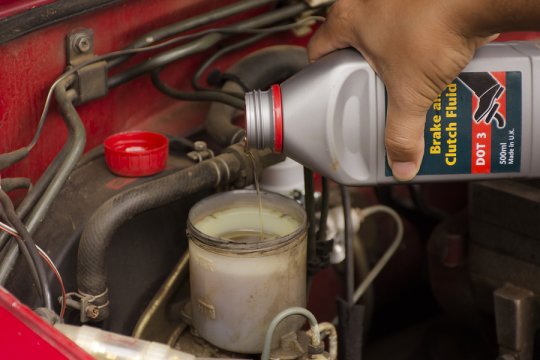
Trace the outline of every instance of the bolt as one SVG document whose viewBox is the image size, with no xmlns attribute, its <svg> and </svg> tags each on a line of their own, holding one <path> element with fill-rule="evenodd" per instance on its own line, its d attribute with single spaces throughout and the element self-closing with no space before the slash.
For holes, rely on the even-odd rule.
<svg viewBox="0 0 540 360">
<path fill-rule="evenodd" d="M 85 35 L 81 34 L 75 38 L 75 44 L 76 50 L 80 53 L 85 53 L 89 51 L 91 47 L 91 43 L 89 38 Z"/>
<path fill-rule="evenodd" d="M 88 305 L 86 309 L 86 316 L 90 319 L 96 319 L 99 315 L 99 308 L 96 307 L 98 306 L 92 305 Z"/>
</svg>

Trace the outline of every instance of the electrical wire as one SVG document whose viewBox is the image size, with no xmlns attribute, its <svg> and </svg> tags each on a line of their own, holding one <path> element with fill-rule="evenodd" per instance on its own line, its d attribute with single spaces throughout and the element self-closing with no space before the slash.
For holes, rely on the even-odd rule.
<svg viewBox="0 0 540 360">
<path fill-rule="evenodd" d="M 390 215 L 395 220 L 396 228 L 396 234 L 393 241 L 389 247 L 373 268 L 371 270 L 354 292 L 353 299 L 355 303 L 362 297 L 371 284 L 398 249 L 401 243 L 403 236 L 403 223 L 398 213 L 391 208 L 383 205 L 375 205 L 359 210 L 362 216 L 362 220 L 369 216 L 378 213 L 384 213 Z"/>
<path fill-rule="evenodd" d="M 63 318 L 65 313 L 67 297 L 65 287 L 61 276 L 57 268 L 54 263 L 46 253 L 43 249 L 36 245 L 39 254 L 49 267 L 56 277 L 58 281 L 61 288 L 62 298 L 62 309 L 61 307 L 60 317 Z M 2 230 L 14 237 L 22 241 L 22 238 L 16 230 L 10 226 L 0 221 L 0 230 Z"/>
<path fill-rule="evenodd" d="M 163 66 L 186 57 L 209 49 L 229 35 L 240 34 L 259 34 L 286 30 L 297 27 L 303 23 L 319 19 L 321 17 L 308 17 L 290 24 L 264 28 L 257 28 L 268 24 L 285 20 L 301 13 L 307 6 L 303 3 L 296 3 L 296 4 L 281 8 L 277 10 L 263 14 L 257 17 L 251 18 L 232 27 L 205 30 L 200 32 L 203 36 L 196 41 L 189 42 L 182 45 L 163 52 L 143 62 L 109 78 L 108 83 L 109 88 L 113 88 Z"/>
<path fill-rule="evenodd" d="M 315 317 L 311 312 L 304 308 L 300 307 L 292 307 L 282 311 L 274 317 L 267 330 L 266 335 L 264 340 L 263 351 L 261 355 L 261 360 L 269 360 L 272 341 L 273 335 L 277 326 L 285 319 L 290 316 L 295 315 L 301 315 L 308 319 L 310 325 L 311 335 L 311 345 L 315 347 L 320 346 L 321 342 L 321 337 L 319 329 L 319 326 Z"/>
<path fill-rule="evenodd" d="M 128 48 L 139 48 L 147 46 L 160 41 L 164 39 L 210 23 L 258 7 L 265 5 L 275 0 L 243 0 L 232 4 L 212 10 L 203 14 L 195 16 L 149 32 L 133 42 Z M 129 55 L 124 57 L 118 58 L 111 61 L 106 65 L 110 68 L 117 65 L 128 59 Z"/>
<path fill-rule="evenodd" d="M 30 254 L 29 250 L 24 242 L 21 238 L 15 238 L 16 241 L 15 248 L 20 250 L 24 257 L 29 267 L 31 275 L 36 285 L 36 288 L 39 296 L 43 299 L 43 292 L 41 287 L 40 278 L 38 274 L 36 265 L 35 264 L 34 259 Z M 0 205 L 0 217 L 5 220 L 9 222 L 4 208 Z"/>
<path fill-rule="evenodd" d="M 272 32 L 288 30 L 310 21 L 323 21 L 325 18 L 318 16 L 310 16 L 290 24 L 260 29 L 249 29 L 230 27 L 212 28 L 189 34 L 178 36 L 157 44 L 139 48 L 135 48 L 116 51 L 94 57 L 79 64 L 69 69 L 57 78 L 50 87 L 46 97 L 45 102 L 37 127 L 36 131 L 30 143 L 26 146 L 8 153 L 0 154 L 0 170 L 9 166 L 26 157 L 37 143 L 40 137 L 49 110 L 53 92 L 57 85 L 69 76 L 89 65 L 97 62 L 110 60 L 118 57 L 161 49 L 178 43 L 183 41 L 195 39 L 205 35 L 214 33 L 229 34 L 260 34 Z"/>
<path fill-rule="evenodd" d="M 0 190 L 0 201 L 6 216 L 7 220 L 11 225 L 21 236 L 25 248 L 26 246 L 36 268 L 37 273 L 45 307 L 51 310 L 53 309 L 52 303 L 52 299 L 49 285 L 46 279 L 45 268 L 44 270 L 43 263 L 39 260 L 39 256 L 35 242 L 22 221 L 18 216 L 9 197 L 4 191 Z"/>
<path fill-rule="evenodd" d="M 196 90 L 213 90 L 210 88 L 205 87 L 200 84 L 200 79 L 202 75 L 210 65 L 217 61 L 221 57 L 231 52 L 242 48 L 252 44 L 271 34 L 269 33 L 265 33 L 263 34 L 257 34 L 251 37 L 247 38 L 225 47 L 214 54 L 199 66 L 194 75 L 192 79 L 192 87 Z M 244 98 L 244 94 L 234 93 L 230 92 L 225 92 L 227 93 L 233 96 Z M 226 91 L 220 90 L 224 92 Z"/>
<path fill-rule="evenodd" d="M 219 91 L 203 91 L 187 92 L 178 90 L 171 87 L 166 84 L 160 79 L 159 75 L 161 68 L 151 71 L 151 79 L 154 86 L 161 92 L 170 97 L 181 100 L 194 101 L 206 101 L 223 103 L 234 107 L 241 110 L 245 108 L 245 104 L 244 100 L 226 93 Z"/>
</svg>

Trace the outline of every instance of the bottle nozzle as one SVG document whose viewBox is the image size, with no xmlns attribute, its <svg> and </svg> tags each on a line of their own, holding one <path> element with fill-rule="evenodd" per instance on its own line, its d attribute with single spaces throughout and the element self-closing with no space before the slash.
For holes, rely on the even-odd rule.
<svg viewBox="0 0 540 360">
<path fill-rule="evenodd" d="M 266 91 L 255 90 L 251 92 L 246 93 L 245 97 L 246 109 L 246 131 L 248 147 L 260 149 L 270 148 L 277 152 L 281 152 L 282 148 L 282 140 L 283 136 L 282 131 L 281 92 L 279 85 L 273 85 L 271 89 Z"/>
</svg>

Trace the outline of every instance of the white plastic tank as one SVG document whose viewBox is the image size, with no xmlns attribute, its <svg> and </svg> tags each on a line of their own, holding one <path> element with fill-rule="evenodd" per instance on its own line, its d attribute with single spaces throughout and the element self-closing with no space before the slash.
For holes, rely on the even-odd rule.
<svg viewBox="0 0 540 360">
<path fill-rule="evenodd" d="M 288 307 L 306 305 L 306 218 L 304 210 L 295 201 L 280 195 L 262 192 L 262 214 L 259 218 L 259 202 L 255 191 L 241 190 L 218 194 L 204 199 L 191 209 L 188 220 L 188 229 L 190 260 L 191 301 L 194 327 L 203 338 L 219 348 L 239 353 L 254 354 L 261 352 L 267 328 L 274 316 Z M 281 336 L 289 332 L 298 330 L 303 323 L 303 318 L 292 317 L 278 326 L 274 338 L 273 347 L 277 346 Z"/>
</svg>

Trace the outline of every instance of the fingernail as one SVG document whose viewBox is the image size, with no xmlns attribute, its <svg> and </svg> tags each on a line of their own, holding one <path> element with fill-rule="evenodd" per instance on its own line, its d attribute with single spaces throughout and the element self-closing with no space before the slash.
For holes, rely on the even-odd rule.
<svg viewBox="0 0 540 360">
<path fill-rule="evenodd" d="M 417 165 L 413 162 L 406 162 L 392 161 L 391 166 L 393 175 L 397 180 L 402 181 L 408 181 L 414 178 L 418 171 Z"/>
</svg>

